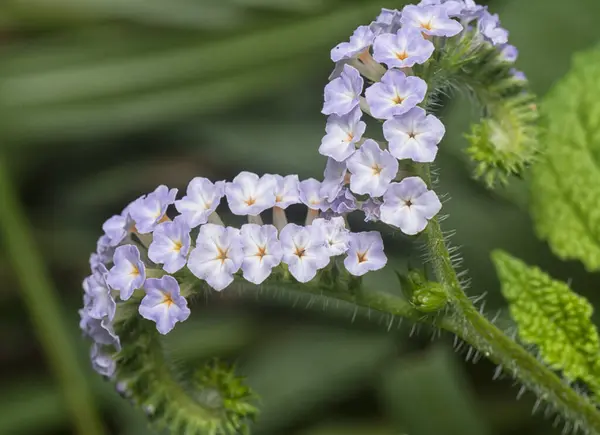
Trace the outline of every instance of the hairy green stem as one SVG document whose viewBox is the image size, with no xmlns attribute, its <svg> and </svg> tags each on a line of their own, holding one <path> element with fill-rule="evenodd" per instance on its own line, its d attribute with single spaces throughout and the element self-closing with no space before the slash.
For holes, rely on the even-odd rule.
<svg viewBox="0 0 600 435">
<path fill-rule="evenodd" d="M 520 345 L 507 336 L 479 312 L 464 292 L 452 263 L 443 233 L 437 218 L 432 218 L 426 230 L 428 256 L 432 264 L 436 279 L 449 290 L 453 309 L 450 316 L 443 318 L 439 324 L 443 328 L 454 333 L 470 344 L 478 351 L 503 367 L 525 386 L 534 392 L 539 398 L 548 402 L 567 419 L 580 426 L 589 433 L 600 434 L 600 413 L 594 404 L 586 397 L 580 395 L 558 376 Z M 416 165 L 417 172 L 430 187 L 431 177 L 429 164 Z"/>
<path fill-rule="evenodd" d="M 58 301 L 58 297 L 53 289 L 28 228 L 27 221 L 15 194 L 3 156 L 0 155 L 0 229 L 2 234 L 4 248 L 9 256 L 20 284 L 21 294 L 27 308 L 39 339 L 46 354 L 50 365 L 59 383 L 78 434 L 93 435 L 100 435 L 104 433 L 102 425 L 93 403 L 87 380 L 73 345 L 70 341 L 64 314 Z"/>
</svg>

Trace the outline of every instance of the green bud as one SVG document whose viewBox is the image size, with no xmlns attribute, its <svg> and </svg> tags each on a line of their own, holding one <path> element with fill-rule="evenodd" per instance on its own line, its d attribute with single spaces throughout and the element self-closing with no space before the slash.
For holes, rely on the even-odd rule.
<svg viewBox="0 0 600 435">
<path fill-rule="evenodd" d="M 448 294 L 445 288 L 440 283 L 428 282 L 422 287 L 414 290 L 411 300 L 412 305 L 418 310 L 426 313 L 430 313 L 438 311 L 445 307 L 448 302 Z"/>
</svg>

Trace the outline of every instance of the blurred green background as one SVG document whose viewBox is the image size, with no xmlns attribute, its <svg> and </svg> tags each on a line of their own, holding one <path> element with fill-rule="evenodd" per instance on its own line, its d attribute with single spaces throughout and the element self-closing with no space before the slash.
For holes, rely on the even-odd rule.
<svg viewBox="0 0 600 435">
<path fill-rule="evenodd" d="M 297 173 L 302 177 L 321 176 L 325 160 L 317 152 L 326 119 L 320 113 L 323 87 L 330 71 L 329 50 L 339 41 L 346 40 L 357 25 L 370 22 L 381 7 L 400 8 L 405 3 L 357 0 L 4 0 L 0 6 L 0 148 L 27 217 L 20 225 L 31 232 L 57 294 L 61 316 L 67 327 L 108 434 L 149 434 L 145 418 L 88 368 L 88 345 L 79 336 L 77 309 L 81 306 L 81 281 L 88 272 L 88 256 L 95 246 L 102 222 L 132 199 L 162 183 L 183 189 L 191 177 L 230 178 L 242 169 L 258 172 Z M 543 406 L 532 416 L 535 398 L 529 394 L 515 400 L 519 388 L 506 379 L 493 381 L 494 365 L 484 360 L 464 362 L 465 353 L 454 353 L 450 335 L 431 341 L 431 331 L 423 330 L 409 338 L 411 325 L 399 325 L 370 312 L 353 318 L 353 310 L 281 294 L 246 295 L 226 291 L 193 306 L 193 316 L 165 340 L 174 360 L 192 363 L 216 355 L 235 362 L 261 398 L 261 416 L 252 433 L 259 435 L 449 435 L 559 434 L 563 427 L 552 428 L 553 417 L 545 418 Z M 500 310 L 500 324 L 511 327 L 489 257 L 490 249 L 501 248 L 573 284 L 573 288 L 600 306 L 599 277 L 585 273 L 580 263 L 559 263 L 535 237 L 527 212 L 527 182 L 516 182 L 501 192 L 489 192 L 470 178 L 470 167 L 462 153 L 462 134 L 477 111 L 457 98 L 448 100 L 440 113 L 449 130 L 437 162 L 442 180 L 438 190 L 452 198 L 445 205 L 444 229 L 457 229 L 453 242 L 461 247 L 472 280 L 471 294 L 487 293 L 486 310 L 493 314 Z M 13 232 L 5 230 L 0 256 L 0 434 L 75 434 L 59 385 L 51 372 L 23 296 L 38 297 L 22 287 L 27 271 L 38 272 L 33 259 L 6 251 Z M 572 53 L 596 44 L 600 3 L 596 0 L 500 0 L 487 2 L 501 17 L 521 55 L 517 64 L 529 77 L 535 91 L 541 95 L 567 71 Z M 400 270 L 421 257 L 418 245 L 396 234 L 385 233 L 387 254 Z M 397 291 L 392 269 L 368 277 L 372 285 Z M 11 214 L 13 205 L 2 202 L 0 214 Z M 356 231 L 366 226 L 357 217 L 350 222 Z"/>
</svg>

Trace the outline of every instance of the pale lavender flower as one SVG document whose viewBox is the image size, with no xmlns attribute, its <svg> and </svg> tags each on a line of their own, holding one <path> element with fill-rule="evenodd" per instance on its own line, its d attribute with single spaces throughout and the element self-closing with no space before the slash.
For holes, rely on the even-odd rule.
<svg viewBox="0 0 600 435">
<path fill-rule="evenodd" d="M 110 346 L 114 346 L 117 351 L 121 350 L 120 340 L 115 332 L 111 321 L 106 316 L 102 319 L 96 319 L 90 316 L 85 308 L 79 310 L 80 318 L 79 326 L 87 337 L 91 338 L 95 343 Z"/>
<path fill-rule="evenodd" d="M 365 216 L 364 222 L 376 222 L 380 220 L 380 207 L 383 202 L 376 198 L 369 198 L 361 204 L 361 210 L 364 212 Z"/>
<path fill-rule="evenodd" d="M 410 159 L 416 162 L 433 162 L 436 156 L 438 150 L 437 146 L 442 139 L 445 133 L 445 128 L 441 121 L 433 115 L 427 115 L 425 110 L 419 107 L 415 107 L 400 117 L 395 117 L 384 122 L 383 129 L 384 136 L 389 143 L 389 150 L 392 155 L 398 159 Z"/>
<path fill-rule="evenodd" d="M 275 185 L 275 206 L 284 209 L 291 205 L 300 203 L 299 180 L 298 175 L 291 175 L 283 176 L 275 174 L 265 174 L 263 178 L 272 178 Z"/>
<path fill-rule="evenodd" d="M 514 68 L 513 67 L 510 71 L 510 73 L 514 79 L 518 80 L 519 81 L 527 81 L 527 78 L 524 72 L 521 71 Z"/>
<path fill-rule="evenodd" d="M 340 76 L 334 79 L 325 86 L 324 95 L 325 99 L 322 113 L 326 115 L 334 114 L 341 116 L 346 114 L 359 105 L 359 100 L 363 89 L 364 81 L 357 69 L 348 65 L 344 65 L 343 70 Z"/>
<path fill-rule="evenodd" d="M 332 158 L 340 162 L 342 162 L 355 152 L 357 143 L 362 137 L 366 128 L 366 123 L 361 121 L 362 113 L 358 106 L 345 115 L 341 116 L 333 114 L 328 117 L 326 128 L 326 134 L 323 138 L 319 149 L 319 153 Z"/>
<path fill-rule="evenodd" d="M 168 275 L 166 275 L 159 279 L 151 278 L 146 280 L 144 287 L 146 294 L 140 304 L 138 311 L 142 317 L 155 322 L 158 331 L 162 334 L 166 334 L 172 330 L 177 322 L 183 322 L 189 317 L 190 313 L 186 300 L 180 293 L 179 285 L 176 279 Z"/>
<path fill-rule="evenodd" d="M 453 17 L 460 17 L 465 7 L 465 4 L 463 0 L 422 0 L 417 6 L 436 6 L 438 5 L 442 7 L 448 16 Z"/>
<path fill-rule="evenodd" d="M 233 274 L 239 270 L 242 264 L 244 258 L 239 230 L 235 228 L 222 226 L 213 224 L 205 224 L 200 228 L 195 247 L 190 254 L 188 261 L 188 267 L 195 276 L 206 281 L 215 291 L 220 291 L 227 287 L 233 280 Z"/>
<path fill-rule="evenodd" d="M 89 261 L 91 270 L 94 271 L 99 265 L 107 266 L 112 262 L 115 249 L 116 247 L 112 246 L 110 237 L 105 234 L 98 239 L 96 252 L 91 254 Z"/>
<path fill-rule="evenodd" d="M 87 312 L 89 316 L 98 319 L 102 319 L 106 317 L 112 321 L 115 315 L 116 309 L 116 303 L 111 294 L 111 290 L 106 280 L 108 271 L 104 265 L 100 265 L 94 270 L 93 274 L 84 279 L 83 286 L 85 292 L 84 297 L 87 301 L 86 306 Z"/>
<path fill-rule="evenodd" d="M 208 218 L 216 209 L 225 193 L 225 181 L 218 181 L 214 184 L 206 178 L 200 177 L 194 177 L 187 186 L 186 196 L 179 200 L 175 201 L 175 207 L 181 214 L 181 216 L 190 228 L 194 228 L 200 225 L 208 222 Z"/>
<path fill-rule="evenodd" d="M 375 36 L 385 33 L 395 33 L 399 29 L 401 25 L 400 21 L 401 17 L 401 12 L 395 9 L 390 9 L 382 8 L 381 12 L 376 18 L 370 25 L 371 30 Z"/>
<path fill-rule="evenodd" d="M 518 49 L 514 46 L 509 44 L 505 44 L 500 47 L 500 54 L 503 59 L 507 62 L 512 63 L 516 62 L 516 61 L 518 57 Z"/>
<path fill-rule="evenodd" d="M 270 176 L 266 176 L 260 177 L 252 172 L 242 171 L 232 181 L 226 184 L 225 191 L 230 210 L 233 214 L 240 215 L 249 215 L 256 216 L 265 210 L 271 208 L 275 205 L 276 199 L 275 193 L 276 185 L 275 179 Z"/>
<path fill-rule="evenodd" d="M 424 99 L 427 89 L 427 85 L 425 81 L 415 76 L 406 76 L 402 71 L 393 69 L 386 71 L 380 82 L 372 84 L 365 92 L 367 102 L 374 117 L 382 119 L 390 119 L 395 116 L 399 116 L 405 113 L 414 107 Z"/>
<path fill-rule="evenodd" d="M 99 374 L 110 378 L 114 375 L 116 368 L 116 363 L 111 354 L 107 352 L 103 347 L 95 343 L 93 343 L 90 352 L 90 356 L 92 364 L 92 368 Z"/>
<path fill-rule="evenodd" d="M 403 232 L 408 235 L 414 235 L 424 230 L 427 225 L 428 220 L 434 217 L 441 209 L 441 203 L 433 190 L 428 190 L 424 181 L 418 177 L 409 177 L 404 179 L 399 183 L 392 183 L 384 195 L 384 202 L 381 206 L 381 220 L 386 223 L 397 227 Z"/>
<path fill-rule="evenodd" d="M 170 189 L 164 185 L 159 185 L 153 192 L 134 201 L 129 207 L 129 213 L 135 222 L 135 228 L 138 233 L 143 234 L 152 232 L 154 228 L 165 216 L 168 206 L 174 203 L 178 189 Z"/>
<path fill-rule="evenodd" d="M 373 58 L 377 61 L 385 64 L 390 68 L 406 68 L 425 63 L 431 56 L 434 50 L 434 46 L 432 42 L 424 38 L 421 32 L 411 27 L 404 27 L 395 34 L 390 33 L 379 35 L 375 40 L 373 47 Z"/>
<path fill-rule="evenodd" d="M 387 264 L 387 258 L 384 252 L 383 240 L 380 233 L 376 231 L 370 231 L 370 232 L 350 233 L 348 245 L 349 247 L 344 263 L 345 267 L 352 275 L 361 276 L 370 271 L 382 269 Z"/>
<path fill-rule="evenodd" d="M 462 25 L 449 17 L 444 7 L 440 6 L 426 6 L 406 5 L 402 11 L 402 16 L 401 21 L 403 25 L 413 27 L 428 35 L 435 36 L 445 36 L 450 37 L 460 33 L 463 29 Z"/>
<path fill-rule="evenodd" d="M 321 195 L 321 190 L 322 184 L 317 180 L 313 178 L 309 178 L 300 182 L 300 198 L 301 202 L 311 209 L 324 211 L 329 208 L 326 198 Z"/>
<path fill-rule="evenodd" d="M 377 197 L 383 195 L 390 183 L 397 175 L 399 166 L 397 160 L 386 150 L 382 150 L 374 140 L 367 139 L 361 147 L 347 162 L 348 169 L 351 173 L 350 182 L 350 187 L 351 191 L 357 194 L 366 194 L 370 196 Z"/>
<path fill-rule="evenodd" d="M 179 216 L 173 221 L 163 222 L 156 227 L 153 233 L 153 240 L 148 249 L 148 255 L 149 259 L 158 264 L 164 263 L 163 269 L 169 273 L 174 273 L 181 269 L 186 263 L 191 243 L 190 230 L 185 218 Z"/>
<path fill-rule="evenodd" d="M 133 220 L 129 214 L 129 210 L 130 204 L 124 209 L 120 215 L 114 215 L 103 223 L 102 228 L 109 241 L 109 245 L 113 247 L 118 246 L 133 229 L 134 224 Z"/>
<path fill-rule="evenodd" d="M 333 201 L 330 202 L 330 208 L 333 213 L 340 215 L 349 213 L 357 209 L 357 204 L 356 199 L 349 189 L 347 187 L 343 187 Z"/>
<path fill-rule="evenodd" d="M 464 0 L 464 7 L 461 12 L 461 16 L 462 20 L 466 20 L 468 21 L 480 17 L 482 13 L 486 10 L 487 7 L 478 4 L 473 0 Z"/>
<path fill-rule="evenodd" d="M 114 265 L 110 270 L 107 277 L 107 282 L 111 288 L 120 291 L 120 296 L 121 300 L 128 300 L 136 289 L 142 288 L 145 280 L 145 266 L 140 257 L 140 253 L 137 247 L 133 245 L 124 245 L 116 248 L 114 256 Z"/>
<path fill-rule="evenodd" d="M 240 233 L 244 259 L 241 266 L 243 273 L 243 277 L 247 280 L 258 285 L 268 278 L 273 268 L 280 264 L 282 257 L 282 251 L 278 236 L 277 228 L 272 225 L 266 225 L 246 224 L 241 227 Z"/>
<path fill-rule="evenodd" d="M 357 56 L 369 48 L 372 43 L 375 36 L 368 26 L 361 26 L 356 29 L 348 42 L 343 42 L 339 44 L 331 50 L 331 59 L 335 62 Z"/>
<path fill-rule="evenodd" d="M 320 186 L 319 196 L 326 199 L 328 202 L 332 202 L 337 197 L 343 186 L 347 172 L 346 163 L 338 162 L 332 158 L 328 158 L 324 174 L 324 179 Z"/>
<path fill-rule="evenodd" d="M 304 283 L 310 281 L 315 277 L 318 270 L 324 268 L 330 261 L 326 242 L 322 237 L 321 231 L 312 226 L 304 227 L 293 224 L 288 224 L 282 230 L 280 234 L 280 240 L 283 252 L 283 262 L 287 264 L 290 272 L 298 281 Z"/>
<path fill-rule="evenodd" d="M 326 241 L 326 246 L 329 256 L 336 256 L 345 253 L 348 249 L 349 231 L 345 225 L 344 217 L 333 217 L 329 219 L 318 218 L 313 221 L 312 227 L 322 232 L 319 238 Z"/>
<path fill-rule="evenodd" d="M 491 14 L 486 11 L 484 11 L 479 21 L 478 27 L 479 31 L 484 38 L 494 45 L 499 45 L 506 44 L 508 40 L 508 31 L 500 26 L 500 21 L 497 14 Z"/>
</svg>

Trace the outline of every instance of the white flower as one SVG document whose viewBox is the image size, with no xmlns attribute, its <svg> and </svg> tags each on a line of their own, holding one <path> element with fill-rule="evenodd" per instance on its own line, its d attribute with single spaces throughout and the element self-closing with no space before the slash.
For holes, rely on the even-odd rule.
<svg viewBox="0 0 600 435">
<path fill-rule="evenodd" d="M 243 259 L 243 255 L 239 231 L 238 229 L 212 224 L 205 224 L 200 228 L 195 247 L 190 254 L 188 261 L 188 267 L 195 276 L 206 281 L 215 290 L 220 291 L 227 287 L 233 280 L 233 274 L 240 269 Z"/>
<path fill-rule="evenodd" d="M 290 273 L 300 282 L 304 283 L 309 281 L 315 277 L 318 270 L 324 268 L 329 262 L 329 255 L 325 240 L 323 240 L 321 230 L 312 226 L 304 227 L 293 224 L 288 224 L 282 230 L 280 234 L 280 239 L 283 252 L 283 262 L 288 264 Z"/>
<path fill-rule="evenodd" d="M 368 48 L 372 43 L 375 36 L 368 26 L 359 26 L 350 38 L 349 42 L 343 42 L 339 44 L 331 50 L 331 60 L 335 62 L 345 59 L 351 58 L 358 55 L 368 49 Z"/>
<path fill-rule="evenodd" d="M 384 267 L 388 261 L 384 251 L 383 241 L 380 233 L 376 231 L 369 231 L 371 232 L 350 233 L 349 242 L 349 248 L 344 263 L 345 267 L 352 275 L 361 276 L 370 271 L 378 270 Z"/>
<path fill-rule="evenodd" d="M 330 256 L 336 256 L 345 253 L 348 249 L 348 243 L 349 231 L 345 226 L 344 217 L 334 217 L 329 220 L 321 218 L 315 219 L 311 225 L 322 232 L 322 239 L 326 241 L 326 246 Z"/>
<path fill-rule="evenodd" d="M 190 230 L 184 218 L 178 216 L 174 221 L 170 221 L 159 224 L 155 229 L 153 235 L 153 240 L 148 249 L 148 257 L 155 263 L 164 263 L 163 269 L 169 273 L 174 273 L 181 269 L 186 263 L 191 243 Z"/>
<path fill-rule="evenodd" d="M 300 203 L 299 192 L 299 180 L 298 175 L 288 175 L 284 177 L 277 174 L 266 174 L 262 177 L 265 179 L 272 179 L 275 186 L 275 206 L 284 209 L 291 205 Z"/>
<path fill-rule="evenodd" d="M 428 190 L 424 181 L 418 177 L 409 177 L 404 179 L 399 183 L 392 183 L 384 195 L 384 202 L 380 208 L 381 220 L 386 223 L 398 227 L 403 232 L 408 235 L 414 235 L 424 230 L 427 225 L 428 220 L 434 217 L 441 210 L 441 203 L 434 191 Z"/>
<path fill-rule="evenodd" d="M 416 162 L 433 162 L 436 156 L 438 150 L 437 146 L 442 139 L 445 133 L 445 127 L 439 119 L 432 115 L 427 115 L 425 110 L 419 107 L 415 107 L 402 116 L 395 117 L 384 122 L 383 127 L 384 136 L 389 143 L 389 149 L 391 154 L 398 159 L 410 159 Z"/>
<path fill-rule="evenodd" d="M 300 182 L 300 198 L 303 204 L 305 204 L 309 209 L 317 210 L 326 211 L 329 207 L 328 203 L 321 193 L 322 184 L 317 180 L 313 178 L 309 178 Z"/>
<path fill-rule="evenodd" d="M 225 181 L 218 181 L 214 184 L 206 178 L 200 177 L 194 177 L 188 185 L 186 195 L 182 199 L 175 201 L 175 207 L 181 214 L 182 218 L 187 223 L 190 228 L 194 228 L 199 225 L 206 223 L 210 215 L 215 211 L 224 195 L 225 185 Z"/>
<path fill-rule="evenodd" d="M 337 161 L 342 162 L 352 155 L 356 150 L 356 144 L 362 137 L 366 128 L 366 123 L 361 121 L 362 113 L 359 107 L 356 107 L 347 114 L 341 116 L 333 114 L 328 117 L 326 127 L 326 134 L 323 138 L 319 149 L 319 153 L 325 156 L 331 157 Z"/>
<path fill-rule="evenodd" d="M 241 227 L 241 240 L 244 258 L 241 267 L 245 279 L 255 284 L 260 284 L 270 275 L 273 268 L 280 264 L 282 256 L 282 251 L 280 243 L 277 236 L 277 228 L 271 225 L 266 225 L 246 224 Z"/>
<path fill-rule="evenodd" d="M 259 178 L 256 174 L 244 171 L 234 178 L 232 182 L 226 183 L 225 191 L 230 210 L 233 214 L 240 215 L 250 215 L 255 216 L 261 213 L 261 212 L 274 206 L 276 201 L 275 192 L 275 179 L 271 176 L 264 176 Z"/>
<path fill-rule="evenodd" d="M 348 169 L 351 173 L 350 182 L 350 189 L 357 194 L 368 194 L 369 196 L 376 197 L 383 195 L 392 180 L 396 177 L 398 170 L 398 161 L 386 150 L 382 150 L 374 140 L 368 139 L 352 157 L 348 159 L 347 164 Z"/>
<path fill-rule="evenodd" d="M 342 162 L 338 162 L 332 158 L 328 158 L 324 174 L 324 179 L 320 186 L 319 192 L 321 197 L 325 198 L 330 203 L 336 199 L 344 184 L 347 171 L 346 164 Z"/>
</svg>

